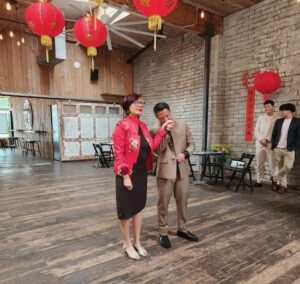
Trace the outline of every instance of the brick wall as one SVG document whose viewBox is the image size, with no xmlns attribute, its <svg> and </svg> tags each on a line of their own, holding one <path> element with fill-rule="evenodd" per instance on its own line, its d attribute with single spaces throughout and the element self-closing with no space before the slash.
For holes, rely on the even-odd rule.
<svg viewBox="0 0 300 284">
<path fill-rule="evenodd" d="M 255 149 L 253 143 L 247 143 L 243 141 L 244 131 L 244 125 L 246 105 L 246 93 L 242 85 L 241 79 L 245 71 L 252 71 L 256 69 L 278 71 L 282 79 L 282 86 L 278 92 L 270 97 L 276 101 L 277 111 L 280 104 L 287 102 L 291 102 L 297 105 L 300 114 L 300 4 L 295 0 L 267 0 L 252 7 L 226 17 L 224 21 L 224 47 L 226 60 L 225 83 L 224 133 L 223 140 L 233 145 L 233 155 L 238 156 L 243 152 L 255 153 Z M 298 154 L 296 164 L 290 175 L 290 183 L 300 186 L 300 157 Z M 262 95 L 257 92 L 256 99 L 255 120 L 263 111 L 263 102 Z"/>
<path fill-rule="evenodd" d="M 204 58 L 204 41 L 198 36 L 189 34 L 170 39 L 163 40 L 158 42 L 157 50 L 155 53 L 152 48 L 142 54 L 134 63 L 134 91 L 142 93 L 146 101 L 145 112 L 142 119 L 150 126 L 154 124 L 156 120 L 152 110 L 154 105 L 159 102 L 164 101 L 168 103 L 172 110 L 174 118 L 185 120 L 188 124 L 196 141 L 197 148 L 200 149 L 201 145 L 202 119 L 203 74 Z"/>
<path fill-rule="evenodd" d="M 244 127 L 246 104 L 246 93 L 241 81 L 244 72 L 258 69 L 278 71 L 282 78 L 282 86 L 278 92 L 272 96 L 278 108 L 281 103 L 292 102 L 296 104 L 300 112 L 300 4 L 295 0 L 267 0 L 261 3 L 229 16 L 224 19 L 224 36 L 214 36 L 212 41 L 210 82 L 209 145 L 213 143 L 226 142 L 233 145 L 233 156 L 240 156 L 242 152 L 255 153 L 254 143 L 244 143 Z M 150 125 L 154 123 L 155 119 L 152 112 L 152 107 L 156 102 L 164 100 L 170 104 L 175 117 L 187 121 L 196 140 L 197 148 L 201 150 L 203 79 L 204 55 L 204 40 L 190 33 L 176 38 L 159 41 L 157 53 L 149 50 L 140 56 L 134 63 L 134 90 L 143 93 L 147 103 L 143 119 Z M 300 167 L 300 157 L 298 153 L 296 164 L 290 175 L 290 183 L 300 186 L 300 179 L 299 173 Z M 263 111 L 263 102 L 261 94 L 256 94 L 255 120 Z"/>
</svg>

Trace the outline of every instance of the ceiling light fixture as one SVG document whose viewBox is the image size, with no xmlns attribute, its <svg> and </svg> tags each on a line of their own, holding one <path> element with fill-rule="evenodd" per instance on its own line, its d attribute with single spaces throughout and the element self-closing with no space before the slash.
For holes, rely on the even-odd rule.
<svg viewBox="0 0 300 284">
<path fill-rule="evenodd" d="M 23 43 L 25 43 L 25 40 L 23 36 L 21 39 L 21 43 L 25 44 Z"/>
<path fill-rule="evenodd" d="M 20 41 L 17 41 L 17 45 L 20 46 L 21 46 L 21 45 Z"/>
<path fill-rule="evenodd" d="M 3 36 L 4 35 L 0 34 L 0 40 L 3 40 Z"/>
<path fill-rule="evenodd" d="M 6 10 L 11 11 L 12 7 L 10 3 L 11 2 L 6 2 Z"/>
<path fill-rule="evenodd" d="M 14 35 L 13 31 L 11 31 L 10 30 L 9 35 L 12 39 L 14 36 Z"/>
<path fill-rule="evenodd" d="M 202 10 L 200 15 L 201 19 L 204 19 L 205 17 L 205 12 Z"/>
</svg>

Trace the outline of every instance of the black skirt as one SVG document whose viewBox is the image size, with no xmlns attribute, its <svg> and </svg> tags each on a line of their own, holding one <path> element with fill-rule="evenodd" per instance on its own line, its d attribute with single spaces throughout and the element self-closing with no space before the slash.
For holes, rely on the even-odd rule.
<svg viewBox="0 0 300 284">
<path fill-rule="evenodd" d="M 133 168 L 133 172 L 131 176 L 131 180 L 133 185 L 133 190 L 128 190 L 123 184 L 123 176 L 116 176 L 116 195 L 117 211 L 118 219 L 122 220 L 131 218 L 144 209 L 146 203 L 147 193 L 147 184 L 148 176 L 146 164 L 147 156 L 148 152 L 150 149 L 149 145 L 144 136 L 140 128 L 139 133 L 141 140 L 140 150 L 137 162 Z"/>
</svg>

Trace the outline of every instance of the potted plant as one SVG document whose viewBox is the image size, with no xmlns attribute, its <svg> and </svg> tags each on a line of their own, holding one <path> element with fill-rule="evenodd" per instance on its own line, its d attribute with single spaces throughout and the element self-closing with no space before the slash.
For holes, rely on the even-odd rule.
<svg viewBox="0 0 300 284">
<path fill-rule="evenodd" d="M 228 156 L 230 156 L 232 146 L 229 144 L 219 143 L 221 144 L 213 144 L 210 146 L 210 150 L 213 151 L 221 153 L 223 153 L 223 155 L 221 156 L 217 156 L 215 162 L 221 163 L 225 163 L 227 160 Z M 221 159 L 223 160 L 220 160 Z"/>
</svg>

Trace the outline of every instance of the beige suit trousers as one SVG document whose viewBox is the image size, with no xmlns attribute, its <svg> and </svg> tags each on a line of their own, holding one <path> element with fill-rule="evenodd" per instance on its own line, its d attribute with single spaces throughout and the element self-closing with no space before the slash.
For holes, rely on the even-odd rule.
<svg viewBox="0 0 300 284">
<path fill-rule="evenodd" d="M 177 209 L 177 227 L 179 231 L 187 232 L 186 222 L 187 224 L 187 206 L 189 194 L 189 178 L 180 179 L 178 176 L 176 179 L 166 179 L 157 177 L 157 184 L 159 196 L 158 205 L 158 226 L 160 234 L 164 235 L 168 235 L 168 208 L 172 195 L 174 195 L 176 201 Z"/>
<path fill-rule="evenodd" d="M 265 165 L 266 159 L 267 159 L 270 166 L 271 174 L 272 177 L 276 176 L 275 175 L 276 170 L 275 163 L 275 155 L 269 143 L 267 147 L 262 146 L 258 141 L 256 144 L 256 163 L 257 169 L 256 167 L 257 175 L 257 182 L 259 183 L 263 183 L 265 171 Z"/>
<path fill-rule="evenodd" d="M 281 183 L 281 185 L 287 187 L 287 176 L 288 172 L 292 169 L 295 159 L 295 151 L 288 151 L 287 149 L 283 149 L 275 148 L 274 150 L 276 161 L 276 165 L 278 168 L 278 173 L 275 175 L 274 180 Z"/>
</svg>

